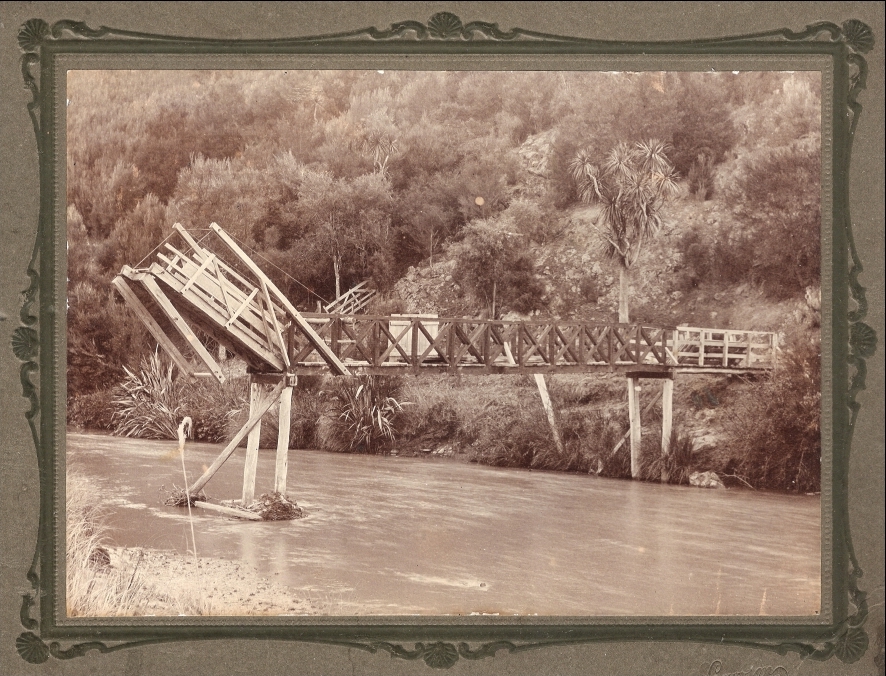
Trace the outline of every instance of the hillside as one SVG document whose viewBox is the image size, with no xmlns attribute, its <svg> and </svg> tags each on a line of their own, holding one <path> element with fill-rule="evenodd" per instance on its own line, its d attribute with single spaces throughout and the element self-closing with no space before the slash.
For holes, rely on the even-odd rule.
<svg viewBox="0 0 886 676">
<path fill-rule="evenodd" d="M 176 429 L 182 415 L 191 415 L 204 440 L 223 440 L 246 405 L 244 380 L 234 379 L 224 388 L 186 386 L 160 359 L 147 363 L 155 342 L 112 291 L 111 281 L 123 265 L 135 265 L 167 239 L 176 221 L 199 233 L 216 221 L 250 252 L 297 308 L 310 311 L 363 280 L 379 292 L 370 312 L 510 317 L 550 317 L 741 329 L 779 331 L 784 365 L 773 377 L 755 382 L 688 379 L 678 394 L 678 446 L 697 449 L 686 461 L 723 471 L 755 486 L 805 490 L 816 485 L 820 414 L 821 82 L 818 72 L 372 71 L 71 71 L 67 99 L 67 382 L 69 422 L 115 430 L 140 428 L 125 418 L 121 383 L 147 395 L 133 405 L 158 433 Z M 553 448 L 530 381 L 478 379 L 369 381 L 399 429 L 396 441 L 384 435 L 357 449 L 340 427 L 343 402 L 357 390 L 352 383 L 303 382 L 293 413 L 293 443 L 354 452 L 422 451 L 440 443 L 478 462 L 624 476 L 624 453 L 613 454 L 625 424 L 623 378 L 551 378 L 552 393 L 562 417 L 565 453 Z M 652 463 L 659 457 L 652 415 L 645 437 Z"/>
<path fill-rule="evenodd" d="M 663 229 L 645 245 L 633 269 L 629 289 L 633 321 L 664 325 L 678 325 L 783 332 L 791 326 L 810 322 L 818 306 L 806 299 L 819 296 L 817 286 L 797 290 L 786 298 L 771 297 L 760 282 L 710 274 L 704 278 L 694 267 L 693 251 L 688 251 L 684 242 L 698 232 L 741 234 L 746 229 L 736 212 L 718 194 L 707 200 L 698 200 L 682 182 L 679 195 L 667 206 Z M 551 146 L 548 134 L 528 139 L 518 150 L 523 172 L 513 190 L 542 213 L 548 232 L 545 243 L 528 242 L 528 251 L 543 289 L 540 306 L 532 316 L 610 322 L 618 318 L 618 263 L 603 256 L 604 229 L 600 207 L 577 204 L 561 210 L 545 208 L 543 197 Z M 436 257 L 432 266 L 426 259 L 411 267 L 395 284 L 390 297 L 402 301 L 401 310 L 408 313 L 434 313 L 444 316 L 475 316 L 483 310 L 483 300 L 474 297 L 453 278 L 458 250 L 452 246 Z"/>
</svg>

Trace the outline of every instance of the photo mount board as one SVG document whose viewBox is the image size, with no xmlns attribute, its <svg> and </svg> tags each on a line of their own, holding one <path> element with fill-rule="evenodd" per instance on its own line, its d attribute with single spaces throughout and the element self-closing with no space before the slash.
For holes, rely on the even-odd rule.
<svg viewBox="0 0 886 676">
<path fill-rule="evenodd" d="M 160 33 L 94 28 L 73 21 L 30 19 L 17 34 L 22 53 L 21 72 L 32 97 L 29 106 L 40 152 L 40 214 L 33 260 L 27 270 L 33 283 L 25 293 L 17 327 L 9 327 L 14 355 L 20 363 L 18 385 L 27 398 L 41 486 L 37 546 L 27 578 L 32 588 L 24 594 L 15 641 L 17 655 L 33 664 L 99 653 L 139 650 L 139 646 L 225 638 L 324 643 L 372 654 L 382 653 L 434 667 L 451 666 L 461 660 L 491 661 L 492 656 L 530 651 L 543 657 L 558 645 L 606 646 L 652 640 L 652 650 L 677 640 L 684 644 L 732 646 L 768 652 L 770 664 L 782 659 L 827 660 L 833 670 L 870 658 L 876 642 L 867 624 L 870 609 L 848 527 L 851 491 L 843 487 L 850 470 L 849 444 L 858 411 L 856 397 L 865 386 L 865 361 L 874 355 L 876 334 L 866 321 L 865 291 L 856 278 L 862 263 L 852 241 L 848 177 L 852 143 L 863 100 L 868 53 L 875 44 L 864 23 L 849 16 L 835 23 L 808 22 L 809 28 L 761 30 L 750 35 L 657 43 L 565 38 L 543 31 L 509 29 L 437 12 L 428 19 L 391 22 L 391 28 L 345 30 L 324 38 L 249 40 L 171 38 Z M 673 69 L 674 51 L 698 60 L 741 56 L 781 70 L 784 57 L 823 55 L 833 66 L 832 104 L 847 116 L 834 115 L 831 231 L 833 295 L 831 302 L 831 368 L 833 437 L 831 511 L 833 537 L 829 544 L 831 604 L 827 622 L 734 621 L 705 618 L 618 620 L 590 618 L 548 618 L 535 622 L 511 622 L 502 618 L 380 619 L 344 620 L 340 618 L 282 623 L 272 618 L 165 618 L 161 621 L 73 621 L 59 618 L 59 523 L 54 516 L 63 495 L 63 460 L 58 456 L 59 440 L 64 438 L 63 355 L 64 271 L 55 263 L 63 259 L 62 197 L 63 155 L 58 153 L 63 70 L 76 62 L 115 63 L 117 67 L 144 67 L 145 61 L 200 64 L 278 62 L 280 57 L 313 59 L 314 67 L 353 67 L 386 59 L 423 59 L 441 64 L 494 59 L 504 65 L 539 63 L 595 62 L 611 59 L 612 69 Z M 206 648 L 210 652 L 222 642 L 212 641 Z M 104 657 L 89 663 L 101 669 Z"/>
</svg>

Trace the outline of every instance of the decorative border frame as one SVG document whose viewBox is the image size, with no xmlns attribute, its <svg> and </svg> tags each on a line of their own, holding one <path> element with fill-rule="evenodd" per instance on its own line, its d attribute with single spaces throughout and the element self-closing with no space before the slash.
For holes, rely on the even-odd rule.
<svg viewBox="0 0 886 676">
<path fill-rule="evenodd" d="M 268 40 L 191 39 L 88 26 L 82 22 L 29 20 L 20 28 L 21 74 L 32 96 L 28 108 L 36 137 L 40 172 L 41 198 L 36 242 L 26 271 L 30 279 L 12 341 L 23 394 L 30 406 L 26 415 L 37 454 L 41 492 L 38 542 L 27 577 L 32 589 L 21 597 L 20 620 L 24 629 L 16 639 L 16 650 L 25 661 L 35 664 L 78 657 L 94 650 L 102 653 L 184 639 L 214 639 L 228 637 L 304 641 L 335 644 L 372 653 L 383 651 L 403 660 L 421 660 L 433 668 L 452 667 L 459 659 L 480 660 L 500 651 L 519 652 L 552 645 L 629 640 L 686 640 L 752 647 L 817 660 L 838 659 L 848 664 L 857 661 L 870 646 L 864 626 L 868 613 L 867 595 L 857 584 L 862 574 L 849 532 L 847 479 L 850 443 L 859 409 L 857 394 L 865 388 L 866 362 L 876 351 L 876 333 L 863 321 L 868 313 L 865 290 L 857 280 L 863 268 L 854 243 L 850 217 L 848 175 L 853 140 L 861 111 L 858 97 L 865 87 L 868 70 L 864 55 L 874 47 L 873 31 L 862 21 L 818 22 L 800 31 L 781 29 L 732 37 L 673 42 L 629 43 L 558 36 L 518 28 L 503 32 L 496 24 L 479 21 L 465 23 L 453 13 L 439 12 L 426 23 L 405 20 L 382 30 L 374 28 L 303 38 Z M 677 51 L 686 54 L 817 54 L 832 57 L 834 70 L 833 163 L 833 272 L 836 290 L 845 282 L 848 295 L 835 294 L 832 333 L 834 349 L 833 383 L 846 383 L 845 393 L 835 392 L 833 425 L 837 448 L 833 459 L 834 551 L 834 585 L 842 597 L 835 598 L 834 614 L 841 619 L 830 625 L 767 625 L 765 629 L 743 625 L 568 625 L 569 637 L 563 638 L 565 625 L 372 625 L 194 624 L 57 626 L 54 619 L 54 522 L 56 377 L 58 369 L 54 338 L 59 328 L 55 314 L 54 188 L 56 131 L 53 127 L 54 58 L 65 53 L 262 54 L 531 54 L 580 55 L 671 54 Z M 428 638 L 409 649 L 395 641 Z M 61 642 L 100 636 L 102 640 L 76 642 L 64 649 Z"/>
</svg>

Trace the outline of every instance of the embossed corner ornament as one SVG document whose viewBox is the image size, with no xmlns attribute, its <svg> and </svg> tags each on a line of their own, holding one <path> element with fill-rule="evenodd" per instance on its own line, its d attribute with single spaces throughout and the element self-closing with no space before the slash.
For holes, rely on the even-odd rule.
<svg viewBox="0 0 886 676">
<path fill-rule="evenodd" d="M 181 45 L 184 54 L 194 45 L 213 45 L 221 52 L 242 42 L 278 45 L 282 50 L 291 45 L 330 43 L 436 42 L 523 41 L 584 46 L 592 53 L 605 53 L 608 46 L 625 42 L 554 35 L 516 28 L 503 32 L 497 24 L 479 21 L 465 23 L 456 15 L 445 11 L 433 15 L 426 24 L 416 21 L 397 22 L 386 29 L 369 28 L 334 34 L 268 41 L 236 41 L 148 34 L 105 27 L 94 29 L 81 22 L 62 20 L 50 25 L 39 17 L 23 23 L 18 34 L 23 82 L 32 95 L 27 107 L 34 128 L 40 164 L 41 194 L 52 189 L 54 169 L 44 162 L 46 144 L 52 141 L 52 130 L 39 115 L 46 95 L 38 80 L 43 48 L 47 43 L 84 42 L 112 39 L 122 44 L 121 53 L 127 51 L 126 42 L 160 46 Z M 752 34 L 709 39 L 658 43 L 690 47 L 695 50 L 741 42 L 744 48 L 752 41 L 824 41 L 844 46 L 844 59 L 852 69 L 845 95 L 846 114 L 850 122 L 844 140 L 848 149 L 843 175 L 848 175 L 851 147 L 861 108 L 856 98 L 866 86 L 867 64 L 863 56 L 875 47 L 874 33 L 868 25 L 853 18 L 842 23 L 818 22 L 796 32 L 785 28 Z M 768 650 L 780 654 L 795 653 L 806 659 L 825 660 L 835 657 L 847 664 L 855 662 L 865 654 L 871 642 L 863 627 L 868 615 L 867 594 L 859 589 L 856 582 L 863 574 L 853 551 L 847 523 L 839 524 L 845 528 L 849 563 L 849 600 L 854 609 L 849 617 L 824 631 L 829 633 L 809 642 L 772 642 L 708 635 L 695 636 L 691 640 Z M 41 201 L 36 240 L 28 267 L 29 287 L 23 291 L 19 327 L 13 332 L 11 349 L 21 364 L 22 394 L 31 403 L 26 415 L 32 434 L 41 474 L 52 459 L 52 449 L 44 449 L 39 434 L 40 393 L 32 378 L 39 370 L 38 290 L 41 273 L 48 276 L 52 270 L 40 270 L 40 248 L 43 241 L 52 241 L 53 224 Z M 64 649 L 55 641 L 47 644 L 40 635 L 40 623 L 30 615 L 45 592 L 40 580 L 40 544 L 47 533 L 41 510 L 37 548 L 27 576 L 34 590 L 22 595 L 20 621 L 25 630 L 14 640 L 18 654 L 27 662 L 40 665 L 52 657 L 61 660 L 77 658 L 93 650 L 103 653 L 182 640 L 166 635 L 107 644 L 100 641 L 81 642 Z M 496 655 L 497 651 L 520 652 L 548 646 L 613 641 L 612 635 L 601 633 L 584 638 L 516 643 L 506 640 L 491 641 L 473 650 L 468 643 L 439 641 L 414 644 L 412 650 L 391 642 L 334 639 L 321 641 L 371 653 L 386 652 L 393 658 L 422 661 L 432 669 L 449 669 L 461 659 L 479 660 Z M 866 362 L 876 351 L 877 335 L 863 320 L 868 312 L 864 289 L 857 281 L 862 268 L 853 239 L 848 203 L 848 186 L 845 178 L 840 188 L 845 192 L 840 219 L 846 231 L 850 261 L 849 291 L 856 308 L 848 313 L 849 337 L 848 363 L 854 368 L 847 396 L 851 417 L 849 428 L 850 440 L 859 407 L 855 396 L 865 388 Z M 301 640 L 295 627 L 278 628 L 278 640 Z M 250 634 L 237 627 L 238 637 L 268 640 L 268 633 Z M 848 514 L 842 512 L 837 518 L 848 522 Z M 44 503 L 52 497 L 41 493 Z"/>
</svg>

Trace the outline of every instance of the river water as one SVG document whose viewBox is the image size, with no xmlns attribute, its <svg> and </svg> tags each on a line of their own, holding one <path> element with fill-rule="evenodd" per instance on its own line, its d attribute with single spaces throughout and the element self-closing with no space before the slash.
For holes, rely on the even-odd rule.
<svg viewBox="0 0 886 676">
<path fill-rule="evenodd" d="M 711 490 L 556 473 L 482 467 L 444 459 L 375 457 L 299 450 L 290 452 L 288 492 L 309 514 L 302 520 L 280 522 L 246 522 L 198 509 L 193 510 L 198 555 L 246 561 L 268 578 L 328 604 L 330 614 L 378 614 L 382 615 L 498 613 L 504 615 L 812 615 L 819 610 L 821 595 L 821 498 L 736 490 Z M 162 489 L 183 483 L 176 442 L 139 440 L 89 434 L 67 434 L 68 461 L 102 486 L 115 545 L 187 552 L 191 543 L 186 510 L 162 505 Z M 204 489 L 210 497 L 223 499 L 238 498 L 242 489 L 243 449 L 239 449 Z M 188 442 L 185 455 L 191 481 L 219 454 L 222 446 Z M 260 451 L 256 494 L 272 490 L 274 450 Z"/>
</svg>

